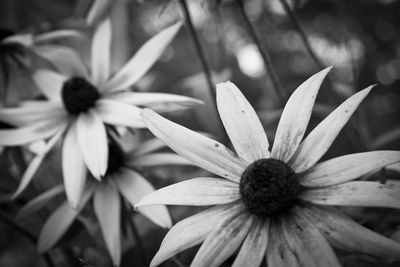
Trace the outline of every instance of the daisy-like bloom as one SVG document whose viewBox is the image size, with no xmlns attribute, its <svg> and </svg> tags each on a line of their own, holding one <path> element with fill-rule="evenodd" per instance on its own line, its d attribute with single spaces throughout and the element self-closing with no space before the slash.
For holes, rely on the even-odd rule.
<svg viewBox="0 0 400 267">
<path fill-rule="evenodd" d="M 118 267 L 121 257 L 121 214 L 124 204 L 121 199 L 133 206 L 145 195 L 154 191 L 153 187 L 136 169 L 152 166 L 179 165 L 192 165 L 187 161 L 175 153 L 161 152 L 156 151 L 166 146 L 158 139 L 151 139 L 143 143 L 130 151 L 126 152 L 121 149 L 120 145 L 114 142 L 109 144 L 109 159 L 107 172 L 100 183 L 93 179 L 89 180 L 76 209 L 72 208 L 67 201 L 66 201 L 55 210 L 45 223 L 40 234 L 38 242 L 38 250 L 42 253 L 47 251 L 55 245 L 74 222 L 81 211 L 89 202 L 92 199 L 93 208 L 99 224 L 107 248 L 114 264 Z M 57 186 L 36 197 L 20 210 L 18 217 L 19 220 L 30 217 L 33 213 L 37 211 L 48 203 L 50 199 L 64 192 L 62 186 Z M 170 228 L 172 224 L 167 208 L 163 205 L 139 208 L 138 211 L 158 225 L 164 228 Z M 68 167 L 74 168 L 72 161 Z"/>
<path fill-rule="evenodd" d="M 48 99 L 23 102 L 20 107 L 0 109 L 0 120 L 18 126 L 17 130 L 0 130 L 0 145 L 9 146 L 16 146 L 33 142 L 39 140 L 48 140 L 42 153 L 36 156 L 28 167 L 15 194 L 15 197 L 24 190 L 32 178 L 45 155 L 64 134 L 62 153 L 62 161 L 64 181 L 68 198 L 72 206 L 76 207 L 85 183 L 85 165 L 94 177 L 100 180 L 106 173 L 108 158 L 108 150 L 106 126 L 121 126 L 135 128 L 141 128 L 145 127 L 140 115 L 141 107 L 147 107 L 164 111 L 169 110 L 171 106 L 188 107 L 200 102 L 192 98 L 177 95 L 160 93 L 143 93 L 126 91 L 128 88 L 142 77 L 158 59 L 180 29 L 181 23 L 177 23 L 162 31 L 146 42 L 130 60 L 115 74 L 111 76 L 109 71 L 110 63 L 111 24 L 109 18 L 100 24 L 94 34 L 92 44 L 91 73 L 81 72 L 79 76 L 68 77 L 50 70 L 38 70 L 33 78 Z M 71 162 L 74 162 L 74 168 L 70 168 Z"/>
<path fill-rule="evenodd" d="M 150 266 L 155 266 L 178 253 L 195 245 L 202 244 L 190 266 L 217 266 L 221 264 L 238 250 L 233 266 L 259 266 L 265 256 L 268 266 L 340 266 L 331 246 L 350 251 L 355 251 L 386 258 L 400 260 L 400 244 L 361 226 L 332 206 L 363 206 L 400 208 L 400 186 L 353 180 L 375 169 L 400 161 L 400 151 L 378 151 L 350 154 L 318 163 L 357 107 L 370 91 L 371 86 L 355 94 L 339 106 L 302 140 L 307 127 L 318 90 L 329 69 L 325 69 L 308 79 L 292 94 L 283 110 L 271 151 L 267 136 L 254 110 L 236 86 L 229 82 L 217 84 L 217 103 L 219 113 L 236 153 L 219 143 L 172 122 L 149 110 L 141 112 L 145 122 L 154 134 L 184 158 L 220 177 L 204 177 L 187 180 L 161 189 L 144 197 L 135 207 L 160 204 L 173 205 L 214 206 L 177 223 L 165 237 Z"/>
<path fill-rule="evenodd" d="M 72 30 L 59 30 L 35 35 L 31 33 L 26 33 L 16 34 L 12 31 L 7 29 L 0 29 L 0 75 L 1 97 L 3 104 L 9 105 L 14 104 L 21 100 L 29 99 L 38 94 L 33 86 L 29 86 L 32 83 L 31 78 L 32 65 L 30 61 L 32 52 L 49 61 L 52 65 L 57 65 L 53 56 L 61 51 L 68 51 L 68 55 L 73 57 L 74 53 L 64 47 L 60 46 L 50 45 L 49 42 L 63 38 L 77 37 L 81 36 L 79 32 Z"/>
</svg>

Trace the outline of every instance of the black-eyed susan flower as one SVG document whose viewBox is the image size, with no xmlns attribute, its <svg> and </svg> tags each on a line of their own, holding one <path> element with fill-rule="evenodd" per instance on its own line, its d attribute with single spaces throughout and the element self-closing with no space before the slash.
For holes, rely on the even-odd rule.
<svg viewBox="0 0 400 267">
<path fill-rule="evenodd" d="M 188 161 L 174 153 L 157 151 L 165 146 L 159 139 L 150 139 L 128 151 L 124 151 L 118 143 L 114 141 L 109 144 L 108 168 L 101 182 L 90 178 L 75 209 L 71 207 L 67 201 L 60 205 L 48 218 L 41 231 L 38 242 L 38 250 L 42 253 L 53 247 L 64 235 L 85 207 L 92 206 L 100 228 L 107 249 L 115 266 L 119 265 L 121 257 L 121 228 L 126 222 L 121 220 L 125 201 L 130 205 L 135 205 L 145 195 L 154 191 L 154 187 L 136 170 L 151 166 L 182 165 L 192 165 Z M 36 197 L 22 208 L 18 216 L 19 220 L 28 218 L 39 209 L 47 204 L 49 200 L 64 192 L 62 186 L 56 186 Z M 156 206 L 139 208 L 138 211 L 156 224 L 164 228 L 170 228 L 172 224 L 167 208 L 162 205 Z M 125 217 L 130 220 L 131 216 Z"/>
<path fill-rule="evenodd" d="M 291 95 L 282 114 L 271 151 L 267 136 L 254 110 L 236 86 L 229 82 L 217 84 L 217 104 L 219 113 L 236 153 L 218 142 L 203 136 L 163 118 L 149 109 L 142 112 L 145 123 L 154 134 L 184 158 L 220 177 L 204 177 L 187 180 L 161 189 L 144 197 L 135 207 L 160 204 L 175 205 L 214 206 L 175 224 L 165 237 L 150 266 L 155 266 L 178 253 L 195 245 L 202 244 L 190 266 L 218 266 L 238 251 L 233 266 L 259 266 L 264 257 L 269 266 L 341 266 L 331 246 L 351 251 L 356 251 L 385 258 L 400 260 L 400 244 L 361 226 L 332 206 L 362 206 L 400 208 L 400 186 L 386 185 L 375 182 L 352 181 L 373 170 L 400 161 L 400 151 L 378 151 L 350 154 L 318 163 L 355 110 L 370 91 L 370 86 L 349 98 L 337 108 L 303 139 L 319 88 L 329 69 L 325 69 L 308 79 Z"/>
<path fill-rule="evenodd" d="M 16 196 L 25 189 L 46 154 L 63 135 L 62 162 L 62 167 L 67 196 L 72 206 L 76 207 L 85 183 L 86 171 L 85 165 L 92 175 L 100 180 L 106 173 L 108 159 L 107 126 L 121 126 L 135 128 L 141 128 L 145 127 L 140 116 L 141 107 L 156 108 L 162 110 L 170 109 L 169 105 L 177 105 L 182 108 L 200 103 L 192 98 L 172 94 L 131 92 L 126 90 L 144 75 L 158 59 L 180 29 L 181 23 L 177 23 L 160 32 L 144 44 L 132 58 L 115 74 L 111 76 L 110 69 L 111 20 L 108 19 L 99 24 L 94 34 L 92 43 L 91 72 L 82 70 L 79 76 L 68 77 L 62 74 L 48 70 L 40 70 L 35 73 L 34 79 L 48 100 L 27 101 L 14 108 L 4 108 L 0 110 L 0 120 L 20 127 L 15 130 L 0 130 L 0 145 L 9 146 L 16 146 L 33 142 L 39 140 L 48 140 L 43 152 L 34 158 L 28 167 L 15 194 Z"/>
</svg>

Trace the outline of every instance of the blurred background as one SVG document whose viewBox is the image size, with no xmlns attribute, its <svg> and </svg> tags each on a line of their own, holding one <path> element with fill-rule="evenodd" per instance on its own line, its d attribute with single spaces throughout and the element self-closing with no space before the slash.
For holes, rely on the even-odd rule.
<svg viewBox="0 0 400 267">
<path fill-rule="evenodd" d="M 386 149 L 400 151 L 400 2 L 395 0 L 357 0 L 349 1 L 319 0 L 293 0 L 287 2 L 293 13 L 289 17 L 280 0 L 244 0 L 245 17 L 236 0 L 187 0 L 191 17 L 214 83 L 230 80 L 240 88 L 256 110 L 272 142 L 283 104 L 276 92 L 259 50 L 246 23 L 246 18 L 255 30 L 263 49 L 269 51 L 270 57 L 285 96 L 289 95 L 306 79 L 326 66 L 334 66 L 320 91 L 309 128 L 309 131 L 347 97 L 372 84 L 378 85 L 367 98 L 326 155 L 324 159 L 349 153 Z M 192 110 L 167 114 L 169 118 L 193 129 L 210 133 L 228 145 L 210 96 L 210 90 L 189 29 L 186 24 L 160 60 L 132 90 L 176 93 L 204 99 L 206 105 Z M 48 157 L 27 192 L 18 201 L 8 202 L 6 196 L 15 191 L 19 182 L 19 175 L 14 153 L 24 153 L 24 158 L 29 158 L 26 152 L 5 149 L 0 157 L 0 266 L 47 266 L 30 241 L 6 221 L 13 218 L 20 207 L 35 195 L 61 181 L 57 151 Z M 0 0 L 0 32 L 11 31 L 17 33 L 39 33 L 59 29 L 80 29 L 86 34 L 86 38 L 58 42 L 78 50 L 88 60 L 92 28 L 85 26 L 85 16 L 92 5 L 92 0 Z M 180 19 L 185 19 L 179 0 L 115 0 L 105 12 L 111 16 L 113 22 L 112 69 L 118 70 L 145 41 L 165 27 Z M 110 266 L 110 262 L 102 241 L 93 239 L 83 225 L 92 223 L 89 216 L 83 216 L 66 235 L 59 249 L 54 249 L 50 254 L 58 266 Z M 2 105 L 13 105 L 11 99 L 26 99 L 36 94 L 27 94 L 26 90 L 36 91 L 29 77 L 29 66 L 44 64 L 27 52 L 13 70 L 8 70 L 1 61 L 0 74 Z M 364 225 L 386 235 L 394 234 L 400 223 L 400 212 L 377 209 L 347 209 L 348 213 Z M 147 176 L 157 188 L 181 180 L 198 176 L 200 172 L 197 168 L 168 167 L 150 170 Z M 145 257 L 151 259 L 166 232 L 140 216 L 135 216 L 144 243 Z M 47 209 L 18 224 L 35 239 L 50 211 L 58 205 L 51 203 Z M 396 266 L 362 255 L 344 255 L 340 254 L 344 266 Z M 140 266 L 140 253 L 134 240 L 125 239 L 122 266 Z M 366 179 L 399 179 L 399 165 L 369 175 Z M 175 221 L 185 218 L 199 209 L 185 207 L 170 208 Z M 198 248 L 194 248 L 179 255 L 179 259 L 187 266 Z M 0 59 L 7 51 L 0 42 Z M 171 259 L 164 266 L 178 266 Z"/>
</svg>

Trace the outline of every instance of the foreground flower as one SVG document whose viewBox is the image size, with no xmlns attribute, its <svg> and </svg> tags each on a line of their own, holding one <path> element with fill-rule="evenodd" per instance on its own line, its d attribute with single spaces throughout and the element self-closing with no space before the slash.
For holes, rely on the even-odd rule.
<svg viewBox="0 0 400 267">
<path fill-rule="evenodd" d="M 119 265 L 121 257 L 121 226 L 127 222 L 121 222 L 121 212 L 125 207 L 124 203 L 121 199 L 126 200 L 130 205 L 134 205 L 145 195 L 154 191 L 153 186 L 135 169 L 151 166 L 180 165 L 186 165 L 190 163 L 181 157 L 173 153 L 161 152 L 156 151 L 166 146 L 156 139 L 152 139 L 142 143 L 141 145 L 128 152 L 124 152 L 116 142 L 109 145 L 110 156 L 107 171 L 101 182 L 97 182 L 93 179 L 89 181 L 76 209 L 71 208 L 68 202 L 64 202 L 60 207 L 56 209 L 46 222 L 40 234 L 38 242 L 38 248 L 41 253 L 45 252 L 55 245 L 69 228 L 90 199 L 93 199 L 93 206 L 106 246 L 115 265 Z M 19 214 L 19 220 L 26 218 L 48 203 L 51 198 L 63 193 L 62 186 L 57 186 L 42 194 L 29 202 L 26 206 L 22 208 Z M 170 228 L 172 225 L 171 219 L 165 206 L 156 206 L 139 208 L 138 211 L 158 225 L 165 228 Z M 129 215 L 127 219 L 133 219 Z"/>
<path fill-rule="evenodd" d="M 319 88 L 329 69 L 325 69 L 308 79 L 292 94 L 282 114 L 276 134 L 273 147 L 270 152 L 267 137 L 255 112 L 237 87 L 230 82 L 217 84 L 217 106 L 223 123 L 237 154 L 217 142 L 167 120 L 150 110 L 143 111 L 142 115 L 149 129 L 159 138 L 184 158 L 223 178 L 203 177 L 184 181 L 161 189 L 144 197 L 135 207 L 160 204 L 175 205 L 214 206 L 176 224 L 165 237 L 150 266 L 155 266 L 178 253 L 197 244 L 203 243 L 190 266 L 218 266 L 239 250 L 232 266 L 259 266 L 265 256 L 268 266 L 339 266 L 339 262 L 329 243 L 339 248 L 392 259 L 400 260 L 400 244 L 363 227 L 352 220 L 333 207 L 337 205 L 400 208 L 400 187 L 373 182 L 351 181 L 375 169 L 400 161 L 400 151 L 378 151 L 352 154 L 317 163 L 330 146 L 357 107 L 370 91 L 370 87 L 359 92 L 348 99 L 328 116 L 302 141 Z"/>
<path fill-rule="evenodd" d="M 4 109 L 0 109 L 0 120 L 21 127 L 14 130 L 0 130 L 0 145 L 15 146 L 29 143 L 39 140 L 49 139 L 43 153 L 34 158 L 26 172 L 15 195 L 19 194 L 26 188 L 43 158 L 61 136 L 65 133 L 62 152 L 63 174 L 68 198 L 72 206 L 76 206 L 84 185 L 86 173 L 80 168 L 70 168 L 71 165 L 77 166 L 85 164 L 93 176 L 100 180 L 107 171 L 108 153 L 106 125 L 139 128 L 145 127 L 140 115 L 141 107 L 158 108 L 162 111 L 168 110 L 170 105 L 177 104 L 180 108 L 191 106 L 200 102 L 192 98 L 177 95 L 158 93 L 142 93 L 125 91 L 143 76 L 161 55 L 178 31 L 182 24 L 178 23 L 162 31 L 145 43 L 125 66 L 114 75 L 110 77 L 109 65 L 110 57 L 111 29 L 110 20 L 105 20 L 97 29 L 94 34 L 92 45 L 91 74 L 82 71 L 79 76 L 67 77 L 58 73 L 46 70 L 40 70 L 35 75 L 35 81 L 49 100 L 27 101 L 22 103 L 20 107 Z"/>
</svg>

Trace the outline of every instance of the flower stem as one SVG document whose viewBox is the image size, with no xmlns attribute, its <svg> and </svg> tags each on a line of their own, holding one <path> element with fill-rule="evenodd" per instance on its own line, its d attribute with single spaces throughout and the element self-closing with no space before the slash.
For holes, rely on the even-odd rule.
<svg viewBox="0 0 400 267">
<path fill-rule="evenodd" d="M 276 96 L 278 97 L 280 101 L 283 107 L 286 101 L 287 97 L 285 92 L 282 87 L 272 62 L 269 51 L 266 47 L 262 45 L 259 35 L 257 31 L 251 22 L 249 18 L 244 9 L 244 4 L 243 0 L 235 0 L 238 6 L 242 17 L 245 23 L 247 29 L 253 41 L 257 46 L 262 57 L 267 71 L 271 79 Z"/>
<path fill-rule="evenodd" d="M 194 27 L 188 6 L 186 0 L 179 0 L 189 29 L 195 48 L 203 69 L 209 89 L 210 94 L 215 105 L 216 97 L 216 96 L 215 92 L 211 74 L 211 71 L 202 46 L 199 39 L 198 35 Z"/>
<path fill-rule="evenodd" d="M 28 240 L 34 245 L 36 246 L 37 242 L 37 241 L 34 235 L 33 235 L 28 231 L 16 223 L 5 215 L 0 213 L 0 220 L 11 227 L 23 236 Z M 55 266 L 49 254 L 47 253 L 46 253 L 42 255 L 42 256 L 47 265 L 47 266 L 51 267 L 55 267 Z"/>
</svg>

